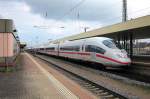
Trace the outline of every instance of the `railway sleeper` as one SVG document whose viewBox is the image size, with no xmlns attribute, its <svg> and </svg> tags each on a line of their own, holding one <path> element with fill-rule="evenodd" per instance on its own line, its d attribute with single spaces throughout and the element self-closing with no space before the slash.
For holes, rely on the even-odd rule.
<svg viewBox="0 0 150 99">
<path fill-rule="evenodd" d="M 96 88 L 96 87 L 92 85 L 90 86 L 88 87 L 90 88 Z"/>
<path fill-rule="evenodd" d="M 95 95 L 101 96 L 101 97 L 106 95 L 107 96 L 111 94 L 108 94 L 108 92 L 104 90 L 99 90 L 95 92 L 97 94 Z M 94 88 L 96 87 L 92 84 L 86 82 L 85 84 L 83 80 L 83 87 Z M 121 98 L 118 98 L 115 94 L 113 99 L 119 99 Z M 82 80 L 78 80 L 79 82 L 82 82 Z M 63 70 L 65 71 L 64 68 Z M 81 78 L 83 79 L 82 76 Z M 66 71 L 67 73 L 67 70 Z M 70 72 L 69 71 L 69 73 L 70 73 Z M 85 81 L 86 81 L 86 80 L 85 79 Z M 117 98 L 115 98 L 115 97 L 116 97 Z M 77 80 L 76 80 L 76 81 L 77 81 Z"/>
<path fill-rule="evenodd" d="M 109 93 L 107 92 L 102 92 L 96 95 L 101 96 L 109 95 Z"/>
<path fill-rule="evenodd" d="M 104 98 L 110 99 L 114 99 L 115 97 L 114 96 L 110 94 L 111 95 L 101 96 Z"/>
<path fill-rule="evenodd" d="M 85 84 L 82 86 L 87 87 L 93 86 L 90 84 L 86 84 L 85 86 Z"/>
<path fill-rule="evenodd" d="M 102 92 L 104 92 L 104 90 L 99 90 L 94 92 L 97 94 L 98 94 Z"/>
<path fill-rule="evenodd" d="M 98 88 L 94 88 L 89 90 L 94 91 L 95 91 L 95 92 L 101 89 Z"/>
</svg>

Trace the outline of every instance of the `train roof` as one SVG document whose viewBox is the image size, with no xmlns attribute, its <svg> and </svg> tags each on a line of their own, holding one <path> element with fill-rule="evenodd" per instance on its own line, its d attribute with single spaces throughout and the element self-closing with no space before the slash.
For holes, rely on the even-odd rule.
<svg viewBox="0 0 150 99">
<path fill-rule="evenodd" d="M 46 47 L 52 47 L 58 45 L 56 44 L 51 43 L 45 46 Z"/>
<path fill-rule="evenodd" d="M 104 37 L 91 37 L 89 38 L 85 38 L 88 40 L 92 39 L 92 40 L 96 39 L 97 40 L 103 40 L 110 39 L 112 38 Z"/>
<path fill-rule="evenodd" d="M 96 40 L 101 41 L 109 39 L 110 39 L 112 38 L 104 37 L 89 37 L 91 38 L 87 38 L 76 40 L 65 41 L 62 43 L 65 43 L 77 41 L 90 40 Z"/>
</svg>

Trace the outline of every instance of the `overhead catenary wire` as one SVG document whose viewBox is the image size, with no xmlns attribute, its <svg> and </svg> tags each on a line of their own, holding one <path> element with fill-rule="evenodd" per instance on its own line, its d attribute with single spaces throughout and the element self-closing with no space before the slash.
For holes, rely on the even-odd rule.
<svg viewBox="0 0 150 99">
<path fill-rule="evenodd" d="M 106 14 L 102 14 L 101 18 L 103 15 L 105 18 L 104 17 L 103 22 L 106 22 L 116 19 L 123 17 L 120 15 L 121 16 L 111 17 L 107 17 L 107 18 L 104 16 L 109 16 L 110 14 L 111 13 L 103 12 Z M 128 16 L 133 15 L 136 13 L 137 13 L 148 10 L 149 8 L 150 10 L 150 7 L 147 7 L 145 8 L 131 12 L 127 13 L 130 15 Z M 148 15 L 149 15 L 149 14 L 148 13 Z"/>
<path fill-rule="evenodd" d="M 85 28 L 89 28 L 90 26 L 81 26 L 81 23 L 82 23 L 80 20 L 82 20 L 82 19 L 80 19 L 81 18 L 81 14 L 82 14 L 82 8 L 87 8 L 85 6 L 88 5 L 85 2 L 84 5 L 77 7 L 77 9 L 70 12 L 71 13 L 71 12 L 74 13 L 75 12 L 75 18 L 74 19 L 72 19 L 72 21 L 76 21 L 76 24 L 75 25 L 78 25 L 77 27 L 78 27 L 80 33 L 81 32 L 81 29 L 84 29 L 85 32 Z M 115 5 L 118 5 L 118 3 L 121 3 L 121 1 L 117 1 L 118 2 L 108 3 L 108 4 L 110 7 L 109 8 L 111 7 L 111 8 L 117 7 Z M 106 11 L 102 12 L 102 15 L 103 15 L 103 13 L 105 14 L 108 14 L 108 12 L 105 12 Z M 104 6 L 102 6 L 102 9 L 107 7 L 106 6 L 104 7 Z M 111 5 L 111 6 L 110 5 Z M 101 12 L 100 12 L 101 13 Z M 74 15 L 74 14 L 73 14 Z M 83 16 L 84 16 L 84 15 Z M 74 23 L 74 22 L 73 23 Z"/>
<path fill-rule="evenodd" d="M 132 20 L 132 16 L 131 18 L 130 15 L 133 15 L 140 12 L 145 11 L 150 9 L 150 7 L 146 7 L 146 8 L 141 9 L 131 12 L 128 13 L 129 16 Z M 114 17 L 104 18 L 106 19 L 102 21 L 106 23 L 107 22 L 113 21 L 111 20 L 113 20 L 121 18 L 120 19 L 122 18 L 122 15 Z M 103 25 L 104 26 L 108 25 L 108 24 L 111 25 L 110 23 Z M 149 16 L 150 14 L 150 13 L 148 14 Z M 146 15 L 147 15 L 147 14 L 146 13 Z M 112 22 L 112 24 L 113 24 L 113 23 Z M 97 23 L 97 25 L 98 25 L 98 24 Z"/>
<path fill-rule="evenodd" d="M 75 9 L 79 8 L 86 0 L 83 0 L 81 1 L 74 6 L 69 10 L 67 11 L 69 12 L 67 12 L 57 20 L 55 21 L 57 22 L 51 23 L 54 25 L 49 26 L 45 27 L 47 26 L 40 26 L 38 27 L 37 25 L 38 28 L 43 29 L 50 29 L 51 27 L 55 27 L 56 24 L 61 21 L 64 17 L 68 15 L 72 12 L 76 10 Z M 79 10 L 76 16 L 75 14 L 76 19 L 75 19 L 77 22 L 79 26 L 79 28 L 80 28 L 80 24 L 81 25 L 79 21 L 80 19 L 79 20 L 80 16 Z M 121 1 L 117 2 L 116 2 L 112 4 L 111 3 L 111 7 L 116 7 L 113 5 L 119 4 L 117 3 L 121 3 Z M 46 11 L 46 15 L 47 17 L 47 13 Z M 105 11 L 104 13 L 106 13 Z M 79 29 L 79 30 L 80 30 L 80 29 Z"/>
<path fill-rule="evenodd" d="M 150 7 L 147 7 L 142 9 L 132 12 L 127 13 L 129 14 L 130 17 L 130 13 L 132 16 L 133 14 L 141 12 L 146 10 L 150 8 Z M 122 15 L 118 16 L 111 18 L 113 17 L 109 18 L 104 18 L 108 20 L 104 21 L 107 22 L 111 20 L 117 19 L 122 17 Z M 105 12 L 103 13 L 106 13 L 102 16 L 104 16 L 108 15 L 109 13 L 108 14 Z M 80 20 L 78 19 L 79 13 L 78 11 L 77 19 Z M 116 3 L 113 3 L 113 5 L 116 5 Z M 118 5 L 118 2 L 117 3 Z"/>
<path fill-rule="evenodd" d="M 56 25 L 57 23 L 58 22 L 64 18 L 66 16 L 72 12 L 77 8 L 81 6 L 86 0 L 83 0 L 81 1 L 73 7 L 61 17 L 57 20 Z M 116 2 L 112 4 L 111 3 L 111 7 L 115 7 L 113 6 L 117 4 L 120 2 L 121 4 L 120 0 L 119 2 Z M 78 10 L 78 14 L 77 17 L 79 21 L 79 19 L 80 14 Z M 106 13 L 105 11 L 104 13 Z"/>
<path fill-rule="evenodd" d="M 58 21 L 57 19 L 53 24 L 52 22 L 52 25 L 45 27 L 43 26 L 42 28 L 42 26 L 38 28 L 44 29 L 48 29 L 55 26 L 58 22 L 59 22 L 66 16 L 72 12 L 76 10 L 75 9 L 79 8 L 81 5 L 87 0 L 82 0 L 78 3 L 65 13 L 63 14 L 64 15 L 59 18 L 58 17 Z M 116 21 L 113 19 L 118 19 L 122 17 L 122 15 L 114 17 L 106 17 L 101 21 L 106 22 L 113 20 Z M 131 12 L 127 14 L 131 14 L 132 15 L 138 12 L 140 12 L 144 10 L 149 9 L 150 7 L 142 9 L 141 9 L 137 11 L 135 11 L 131 13 Z M 80 19 L 79 20 L 80 15 L 80 11 L 79 13 L 80 9 L 79 9 L 78 13 L 76 13 L 75 17 L 76 15 L 76 20 L 79 21 Z M 110 15 L 109 11 L 107 15 L 107 12 L 103 12 L 106 14 L 101 14 L 101 16 L 109 16 Z M 118 4 L 120 1 L 116 3 L 114 3 L 109 7 L 113 6 L 111 7 L 116 7 L 114 5 Z M 47 11 L 45 16 L 47 17 L 47 13 L 48 15 Z M 81 25 L 79 23 L 78 21 L 78 25 Z"/>
<path fill-rule="evenodd" d="M 57 19 L 59 20 L 55 20 L 57 21 L 51 24 L 53 25 L 47 26 L 40 26 L 34 25 L 34 27 L 36 27 L 40 29 L 48 29 L 55 26 L 55 25 L 67 15 L 71 13 L 69 12 L 71 12 L 85 2 L 87 0 L 81 0 L 81 1 L 71 8 L 59 18 Z M 45 19 L 48 15 L 48 14 L 46 11 L 45 15 Z"/>
<path fill-rule="evenodd" d="M 71 13 L 69 12 L 71 12 L 82 4 L 87 0 L 82 0 L 74 6 L 69 10 L 67 10 L 69 11 L 63 14 L 65 15 L 62 15 L 54 24 L 53 22 L 53 26 L 49 26 L 52 27 L 65 17 L 67 15 Z"/>
<path fill-rule="evenodd" d="M 73 7 L 60 18 L 61 20 L 63 18 L 75 9 L 85 2 L 87 0 L 83 0 L 81 1 Z"/>
</svg>

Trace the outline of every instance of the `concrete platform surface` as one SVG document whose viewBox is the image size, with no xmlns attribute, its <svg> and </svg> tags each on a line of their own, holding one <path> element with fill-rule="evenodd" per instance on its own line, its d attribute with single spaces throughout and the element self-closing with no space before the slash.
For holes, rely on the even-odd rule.
<svg viewBox="0 0 150 99">
<path fill-rule="evenodd" d="M 0 99 L 77 99 L 79 98 L 75 95 L 56 79 L 55 78 L 55 77 L 51 75 L 34 60 L 30 55 L 26 53 L 22 53 L 20 57 L 20 64 L 18 67 L 17 71 L 5 73 L 0 73 Z"/>
</svg>

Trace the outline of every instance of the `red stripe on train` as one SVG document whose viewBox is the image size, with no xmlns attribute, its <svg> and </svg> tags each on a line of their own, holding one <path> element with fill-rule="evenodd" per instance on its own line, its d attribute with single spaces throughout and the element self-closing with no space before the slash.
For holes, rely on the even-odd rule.
<svg viewBox="0 0 150 99">
<path fill-rule="evenodd" d="M 108 57 L 98 54 L 96 54 L 96 57 L 98 57 L 106 59 L 110 61 L 115 62 L 121 64 L 128 65 L 130 63 L 128 62 L 122 62 Z M 73 54 L 87 55 L 90 55 L 90 53 L 86 52 L 60 52 L 60 53 Z"/>
<path fill-rule="evenodd" d="M 78 52 L 59 52 L 62 53 L 71 54 L 75 54 L 86 55 L 90 55 L 90 53 Z"/>
<path fill-rule="evenodd" d="M 108 57 L 98 54 L 95 55 L 98 57 L 103 58 L 117 63 L 127 65 L 130 63 L 128 62 L 122 62 Z"/>
<path fill-rule="evenodd" d="M 130 63 L 128 62 L 122 62 L 108 57 L 98 54 L 95 55 L 98 57 L 103 58 L 108 60 L 111 61 L 121 64 L 128 65 Z M 86 55 L 90 55 L 90 53 L 84 52 L 60 52 L 62 53 L 71 54 L 75 54 Z"/>
</svg>

